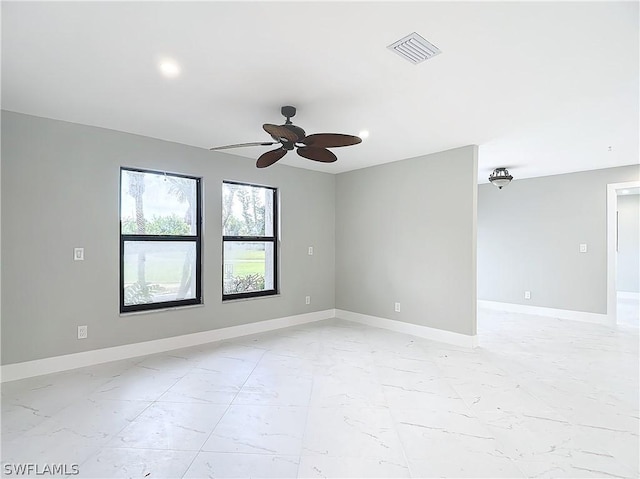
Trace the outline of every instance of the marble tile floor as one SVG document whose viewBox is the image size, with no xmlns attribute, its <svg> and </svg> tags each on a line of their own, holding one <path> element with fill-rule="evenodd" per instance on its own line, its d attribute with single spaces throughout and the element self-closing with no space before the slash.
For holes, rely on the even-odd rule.
<svg viewBox="0 0 640 479">
<path fill-rule="evenodd" d="M 639 432 L 638 407 L 638 327 L 627 323 L 616 328 L 532 316 L 479 311 L 480 347 L 472 351 L 337 319 L 212 344 L 7 383 L 2 386 L 2 452 L 3 474 L 8 463 L 77 464 L 82 478 L 383 477 L 600 477 L 638 477 Z"/>
</svg>

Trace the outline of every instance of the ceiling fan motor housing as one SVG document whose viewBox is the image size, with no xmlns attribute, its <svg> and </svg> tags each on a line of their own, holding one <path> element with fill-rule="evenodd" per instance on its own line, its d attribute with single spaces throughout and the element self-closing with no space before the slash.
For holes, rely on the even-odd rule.
<svg viewBox="0 0 640 479">
<path fill-rule="evenodd" d="M 297 126 L 290 123 L 282 125 L 282 127 L 286 128 L 291 131 L 298 137 L 298 141 L 300 141 L 306 137 L 306 132 L 301 128 Z"/>
</svg>

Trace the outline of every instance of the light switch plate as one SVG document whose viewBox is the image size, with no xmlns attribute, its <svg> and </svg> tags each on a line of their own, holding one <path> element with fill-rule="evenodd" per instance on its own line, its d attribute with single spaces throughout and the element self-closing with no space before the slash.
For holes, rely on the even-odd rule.
<svg viewBox="0 0 640 479">
<path fill-rule="evenodd" d="M 587 253 L 587 244 L 580 244 L 579 249 L 580 253 Z"/>
<path fill-rule="evenodd" d="M 74 260 L 77 261 L 83 261 L 84 259 L 84 248 L 74 248 Z"/>
<path fill-rule="evenodd" d="M 309 246 L 308 249 L 308 255 L 312 255 L 314 254 L 313 247 L 314 246 Z"/>
</svg>

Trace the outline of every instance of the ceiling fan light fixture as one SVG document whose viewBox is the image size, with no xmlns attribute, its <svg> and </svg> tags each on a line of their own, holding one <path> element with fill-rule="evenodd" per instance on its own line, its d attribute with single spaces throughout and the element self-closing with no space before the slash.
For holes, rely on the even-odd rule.
<svg viewBox="0 0 640 479">
<path fill-rule="evenodd" d="M 509 184 L 513 180 L 513 176 L 510 175 L 508 170 L 503 167 L 498 167 L 500 168 L 495 168 L 489 177 L 489 181 L 500 189 Z"/>
</svg>

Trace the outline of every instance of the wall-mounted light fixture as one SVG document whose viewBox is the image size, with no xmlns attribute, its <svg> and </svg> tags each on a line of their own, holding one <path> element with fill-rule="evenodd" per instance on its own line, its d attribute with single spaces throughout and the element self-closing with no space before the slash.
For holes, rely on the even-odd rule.
<svg viewBox="0 0 640 479">
<path fill-rule="evenodd" d="M 502 167 L 494 169 L 489 177 L 489 181 L 500 189 L 509 184 L 513 179 L 513 177 L 509 173 L 507 169 Z"/>
</svg>

